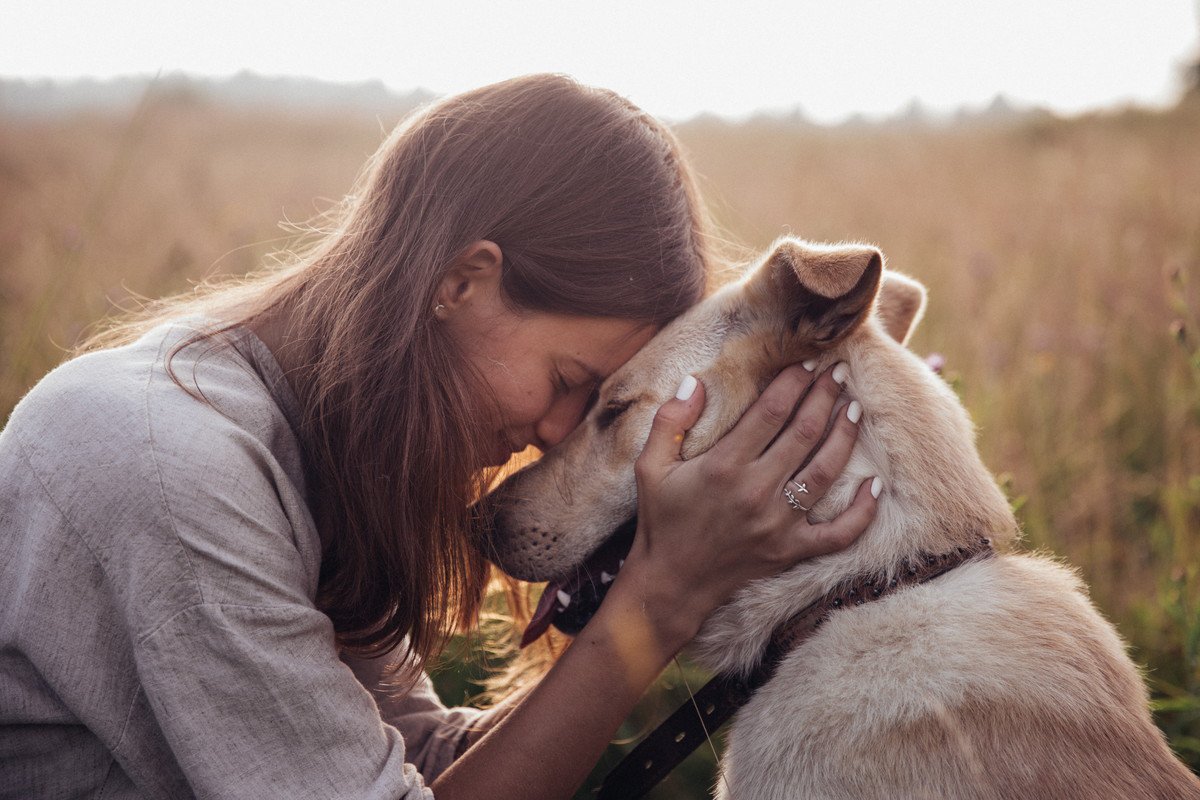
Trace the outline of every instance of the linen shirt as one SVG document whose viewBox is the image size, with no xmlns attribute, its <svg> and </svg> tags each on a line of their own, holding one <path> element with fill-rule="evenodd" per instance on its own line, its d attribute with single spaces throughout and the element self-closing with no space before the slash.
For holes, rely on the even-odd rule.
<svg viewBox="0 0 1200 800">
<path fill-rule="evenodd" d="M 0 798 L 389 798 L 432 798 L 426 784 L 449 764 L 460 738 L 482 712 L 442 707 L 423 673 L 408 692 L 392 697 L 379 684 L 385 661 L 341 658 L 330 619 L 314 606 L 322 547 L 306 499 L 296 422 L 296 400 L 267 346 L 245 328 L 223 335 L 227 345 L 191 344 L 174 357 L 173 368 L 184 385 L 202 392 L 206 402 L 188 395 L 166 372 L 164 358 L 195 326 L 186 321 L 160 326 L 130 345 L 77 357 L 48 374 L 18 405 L 0 436 Z"/>
</svg>

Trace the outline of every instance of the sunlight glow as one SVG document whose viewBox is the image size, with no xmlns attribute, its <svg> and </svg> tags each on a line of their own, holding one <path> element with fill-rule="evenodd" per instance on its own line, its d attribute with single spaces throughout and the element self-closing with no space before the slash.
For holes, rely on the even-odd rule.
<svg viewBox="0 0 1200 800">
<path fill-rule="evenodd" d="M 947 112 L 963 105 L 982 107 L 1000 92 L 1020 104 L 1045 105 L 1065 113 L 1130 101 L 1159 105 L 1176 99 L 1180 65 L 1195 55 L 1197 12 L 1190 0 L 1082 0 L 982 2 L 915 0 L 903 3 L 749 1 L 732 5 L 686 0 L 587 2 L 532 0 L 518 4 L 456 3 L 264 1 L 183 4 L 117 0 L 102 3 L 50 0 L 10 5 L 0 16 L 0 77 L 104 77 L 177 71 L 220 76 L 248 69 L 262 74 L 310 76 L 333 81 L 379 80 L 399 91 L 422 87 L 444 94 L 531 71 L 561 71 L 624 93 L 654 113 L 677 119 L 705 111 L 737 116 L 764 109 L 801 109 L 816 120 L 833 121 L 855 113 L 891 114 L 918 98 L 928 108 Z"/>
</svg>

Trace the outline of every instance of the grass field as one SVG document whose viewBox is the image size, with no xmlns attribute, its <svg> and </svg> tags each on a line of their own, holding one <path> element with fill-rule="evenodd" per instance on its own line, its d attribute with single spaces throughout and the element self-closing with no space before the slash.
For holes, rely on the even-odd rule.
<svg viewBox="0 0 1200 800">
<path fill-rule="evenodd" d="M 1147 671 L 1159 722 L 1183 758 L 1200 768 L 1200 264 L 1200 107 L 1199 103 L 1160 113 L 1129 111 L 1069 120 L 1029 117 L 954 125 L 820 128 L 766 121 L 732 125 L 709 120 L 679 126 L 714 212 L 732 240 L 758 249 L 785 231 L 818 240 L 866 240 L 880 245 L 893 267 L 917 276 L 931 289 L 930 307 L 913 347 L 946 356 L 946 373 L 976 419 L 985 462 L 1001 477 L 1023 523 L 1027 545 L 1054 553 L 1080 568 L 1100 608 L 1114 621 Z M 279 220 L 304 221 L 335 203 L 395 119 L 277 115 L 224 110 L 190 97 L 151 97 L 130 117 L 83 116 L 44 121 L 0 120 L 0 418 L 93 322 L 143 296 L 158 296 L 217 272 L 245 272 L 288 241 Z M 699 763 L 691 780 L 703 783 L 711 763 Z M 442 686 L 454 698 L 460 691 L 451 674 Z"/>
</svg>

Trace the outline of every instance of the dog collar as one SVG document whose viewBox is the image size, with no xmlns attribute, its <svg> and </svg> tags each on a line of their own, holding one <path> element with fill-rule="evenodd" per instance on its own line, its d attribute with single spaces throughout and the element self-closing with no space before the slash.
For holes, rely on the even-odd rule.
<svg viewBox="0 0 1200 800">
<path fill-rule="evenodd" d="M 936 555 L 922 555 L 903 563 L 897 573 L 890 578 L 877 573 L 865 575 L 840 585 L 790 618 L 774 632 L 758 665 L 746 676 L 718 675 L 703 687 L 633 749 L 606 776 L 598 792 L 598 800 L 635 800 L 643 796 L 663 779 L 753 696 L 754 692 L 770 679 L 785 656 L 812 636 L 833 613 L 880 599 L 903 588 L 928 582 L 969 561 L 990 557 L 994 552 L 989 538 L 980 538 L 974 544 Z"/>
</svg>

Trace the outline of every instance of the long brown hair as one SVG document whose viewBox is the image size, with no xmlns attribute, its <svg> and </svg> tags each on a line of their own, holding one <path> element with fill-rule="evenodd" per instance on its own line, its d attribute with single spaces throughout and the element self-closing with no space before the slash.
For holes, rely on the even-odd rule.
<svg viewBox="0 0 1200 800">
<path fill-rule="evenodd" d="M 708 223 L 677 141 L 666 127 L 618 95 L 556 75 L 536 75 L 509 80 L 442 100 L 402 122 L 371 158 L 332 230 L 288 264 L 232 286 L 217 286 L 198 298 L 163 300 L 138 318 L 88 343 L 93 346 L 129 339 L 159 319 L 200 310 L 221 323 L 198 339 L 281 312 L 287 317 L 289 377 L 301 405 L 300 439 L 308 475 L 310 502 L 324 547 L 317 605 L 332 619 L 341 646 L 362 654 L 380 653 L 403 642 L 421 661 L 437 651 L 452 632 L 476 621 L 488 573 L 472 503 L 483 495 L 493 474 L 477 470 L 489 445 L 474 432 L 494 430 L 489 392 L 432 314 L 436 289 L 448 269 L 473 241 L 493 240 L 503 251 L 502 286 L 506 299 L 519 309 L 664 323 L 695 303 L 704 291 L 709 253 Z"/>
</svg>

